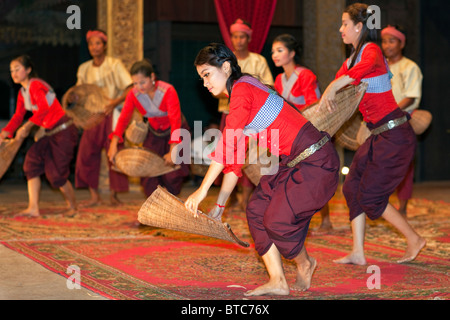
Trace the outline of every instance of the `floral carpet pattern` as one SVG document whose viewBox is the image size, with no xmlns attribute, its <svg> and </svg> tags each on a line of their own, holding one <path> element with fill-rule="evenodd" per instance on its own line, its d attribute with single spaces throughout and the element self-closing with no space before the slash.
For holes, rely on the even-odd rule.
<svg viewBox="0 0 450 320">
<path fill-rule="evenodd" d="M 231 226 L 235 234 L 242 240 L 251 243 L 250 249 L 220 240 L 179 232 L 140 225 L 137 221 L 137 213 L 143 202 L 135 201 L 119 207 L 100 206 L 81 210 L 73 219 L 60 215 L 62 203 L 42 203 L 40 218 L 13 217 L 15 213 L 26 207 L 26 203 L 0 204 L 0 242 L 7 247 L 20 253 L 39 263 L 48 269 L 69 278 L 67 267 L 76 265 L 80 268 L 82 285 L 110 299 L 129 300 L 236 300 L 244 298 L 244 292 L 266 282 L 268 278 L 262 259 L 256 254 L 243 211 L 227 210 L 223 217 Z M 291 291 L 291 295 L 284 297 L 269 296 L 246 298 L 253 300 L 336 300 L 373 299 L 406 300 L 446 300 L 450 298 L 450 204 L 440 201 L 431 201 L 424 199 L 411 199 L 408 208 L 408 221 L 427 241 L 427 245 L 414 262 L 397 265 L 396 260 L 402 256 L 406 247 L 405 238 L 382 219 L 367 222 L 365 251 L 368 264 L 364 266 L 334 264 L 333 260 L 344 256 L 351 250 L 352 240 L 347 208 L 342 194 L 338 192 L 330 202 L 331 218 L 334 229 L 331 233 L 323 235 L 309 234 L 306 243 L 307 252 L 319 262 L 314 274 L 311 288 L 305 292 Z M 285 273 L 289 282 L 295 281 L 295 265 L 290 261 L 284 260 Z M 373 273 L 368 266 L 377 266 L 379 271 L 379 289 L 371 286 Z M 309 230 L 314 231 L 321 222 L 320 214 L 315 214 Z M 214 204 L 215 194 L 210 194 L 203 204 L 205 209 Z"/>
</svg>

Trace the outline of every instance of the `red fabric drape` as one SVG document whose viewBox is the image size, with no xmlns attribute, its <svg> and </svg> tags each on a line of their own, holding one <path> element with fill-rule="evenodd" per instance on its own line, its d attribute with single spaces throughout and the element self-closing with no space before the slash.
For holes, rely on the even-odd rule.
<svg viewBox="0 0 450 320">
<path fill-rule="evenodd" d="M 251 41 L 249 44 L 249 50 L 253 52 L 259 53 L 262 51 L 272 20 L 276 5 L 277 0 L 215 0 L 215 6 L 218 19 L 219 25 L 224 42 L 229 48 L 233 50 L 230 37 L 230 26 L 234 23 L 236 19 L 240 18 L 247 21 L 251 24 L 253 32 Z"/>
</svg>

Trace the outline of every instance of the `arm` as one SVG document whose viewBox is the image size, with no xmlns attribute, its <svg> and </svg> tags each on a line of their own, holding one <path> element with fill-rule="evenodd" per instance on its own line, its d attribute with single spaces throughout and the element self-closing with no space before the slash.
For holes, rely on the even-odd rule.
<svg viewBox="0 0 450 320">
<path fill-rule="evenodd" d="M 210 165 L 208 170 L 204 178 L 200 187 L 191 195 L 188 198 L 185 202 L 185 207 L 194 214 L 195 217 L 198 217 L 197 213 L 198 207 L 201 201 L 204 200 L 212 184 L 222 171 L 225 166 L 213 160 Z"/>
<path fill-rule="evenodd" d="M 110 114 L 118 105 L 125 101 L 126 98 L 129 92 L 132 88 L 133 87 L 131 84 L 130 86 L 126 88 L 123 94 L 119 97 L 115 99 L 110 100 L 110 101 L 105 107 L 105 112 L 106 114 Z"/>
<path fill-rule="evenodd" d="M 405 98 L 398 103 L 398 105 L 400 108 L 401 109 L 405 109 L 411 105 L 415 102 L 415 98 L 409 98 L 407 97 Z"/>
<path fill-rule="evenodd" d="M 223 213 L 225 209 L 225 205 L 228 199 L 235 187 L 238 181 L 239 177 L 232 172 L 225 174 L 215 207 L 209 212 L 210 216 L 215 219 L 220 220 Z"/>
<path fill-rule="evenodd" d="M 335 100 L 336 92 L 342 88 L 350 84 L 356 80 L 352 78 L 347 75 L 342 75 L 342 76 L 338 78 L 332 82 L 330 84 L 326 89 L 320 101 L 317 111 L 319 110 L 325 105 L 330 113 L 334 111 L 336 111 L 335 110 L 337 106 Z"/>
</svg>

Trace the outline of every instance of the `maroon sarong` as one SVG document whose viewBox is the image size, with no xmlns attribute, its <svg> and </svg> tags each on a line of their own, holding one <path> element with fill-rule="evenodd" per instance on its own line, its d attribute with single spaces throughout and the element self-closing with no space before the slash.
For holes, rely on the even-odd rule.
<svg viewBox="0 0 450 320">
<path fill-rule="evenodd" d="M 75 173 L 75 186 L 78 188 L 87 188 L 98 189 L 99 183 L 99 178 L 101 166 L 101 154 L 103 149 L 109 150 L 110 142 L 109 135 L 112 131 L 112 114 L 110 114 L 98 125 L 93 128 L 84 131 L 81 138 L 78 150 Z M 128 176 L 111 169 L 111 164 L 108 160 L 110 190 L 117 192 L 127 192 L 129 188 Z M 118 144 L 118 151 L 124 148 L 123 143 Z"/>
<path fill-rule="evenodd" d="M 74 155 L 76 146 L 78 142 L 78 131 L 73 124 L 67 128 L 50 136 L 45 136 L 33 144 L 28 151 L 26 155 L 23 167 L 27 180 L 41 176 L 43 173 L 53 188 L 60 188 L 66 183 L 70 174 L 70 165 Z M 70 120 L 67 116 L 63 116 L 52 128 L 45 131 L 47 132 Z"/>
<path fill-rule="evenodd" d="M 350 213 L 350 220 L 352 220 L 362 213 L 365 213 L 370 219 L 374 220 L 380 217 L 385 210 L 389 202 L 389 198 L 404 178 L 413 159 L 416 145 L 416 137 L 412 128 L 408 121 L 406 123 L 377 135 L 371 135 L 359 148 L 355 154 L 348 174 L 343 185 L 343 191 Z M 370 131 L 391 120 L 399 118 L 407 114 L 400 109 L 396 109 L 376 124 L 367 124 Z"/>
<path fill-rule="evenodd" d="M 141 178 L 141 184 L 147 197 L 151 195 L 157 188 L 160 185 L 166 188 L 171 194 L 178 195 L 181 191 L 182 185 L 184 181 L 185 177 L 189 175 L 189 164 L 182 163 L 180 166 L 181 168 L 161 176 L 148 178 Z M 147 137 L 143 144 L 144 147 L 161 156 L 167 154 L 170 150 L 169 139 L 170 141 L 170 132 L 164 136 L 161 131 L 158 135 L 149 130 Z M 189 131 L 189 127 L 186 121 L 183 121 L 180 127 Z"/>
<path fill-rule="evenodd" d="M 322 208 L 333 197 L 338 185 L 340 160 L 332 143 L 328 142 L 319 150 L 292 168 L 286 165 L 303 151 L 321 139 L 327 133 L 319 131 L 309 122 L 302 127 L 293 143 L 290 156 L 283 156 L 278 171 L 275 175 L 266 175 L 262 177 L 251 198 L 246 211 L 250 231 L 255 243 L 255 248 L 260 256 L 264 255 L 274 243 L 285 259 L 294 259 L 300 252 L 304 243 L 312 216 Z"/>
</svg>

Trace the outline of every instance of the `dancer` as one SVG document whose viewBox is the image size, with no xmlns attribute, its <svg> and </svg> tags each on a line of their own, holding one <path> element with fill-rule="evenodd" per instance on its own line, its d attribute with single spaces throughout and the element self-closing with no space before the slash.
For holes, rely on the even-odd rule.
<svg viewBox="0 0 450 320">
<path fill-rule="evenodd" d="M 207 195 L 209 189 L 218 175 L 223 171 L 224 177 L 221 189 L 215 206 L 210 213 L 213 218 L 220 219 L 226 202 L 242 173 L 241 169 L 244 162 L 247 135 L 270 142 L 269 147 L 272 154 L 282 157 L 276 174 L 263 176 L 250 199 L 246 211 L 249 227 L 257 252 L 262 257 L 270 277 L 269 282 L 244 294 L 248 296 L 266 295 L 289 295 L 290 289 L 306 291 L 310 286 L 313 273 L 317 265 L 316 260 L 308 255 L 304 243 L 312 216 L 323 207 L 336 191 L 338 182 L 339 158 L 332 144 L 328 142 L 330 138 L 325 132 L 320 132 L 296 110 L 275 92 L 253 77 L 242 73 L 235 56 L 227 47 L 221 44 L 211 44 L 199 51 L 194 64 L 207 89 L 215 95 L 223 93 L 230 97 L 230 112 L 227 118 L 225 129 L 216 149 L 210 156 L 212 161 L 200 187 L 185 201 L 185 207 L 196 216 L 199 204 Z M 284 274 L 281 257 L 294 260 L 297 264 L 297 279 L 293 285 L 289 286 Z"/>
<path fill-rule="evenodd" d="M 105 107 L 105 111 L 106 115 L 102 121 L 94 127 L 83 131 L 78 150 L 75 174 L 75 183 L 77 188 L 89 188 L 91 198 L 86 202 L 79 204 L 86 207 L 98 205 L 102 202 L 98 189 L 102 155 L 102 149 L 108 150 L 110 141 L 107 136 L 114 130 L 114 120 L 117 116 L 128 91 L 131 87 L 132 81 L 128 72 L 120 60 L 106 55 L 107 41 L 107 36 L 102 30 L 94 30 L 88 32 L 86 36 L 89 51 L 93 59 L 81 64 L 78 69 L 77 76 L 77 85 L 86 84 L 94 84 L 103 89 L 107 97 L 111 99 L 110 103 Z M 129 185 L 127 176 L 112 169 L 109 163 L 110 200 L 112 204 L 121 204 L 116 193 L 128 191 Z"/>
<path fill-rule="evenodd" d="M 305 107 L 314 103 L 319 100 L 321 95 L 318 85 L 317 78 L 312 71 L 300 65 L 301 51 L 300 43 L 291 35 L 287 34 L 282 34 L 275 38 L 272 45 L 272 59 L 276 67 L 282 67 L 284 72 L 278 75 L 275 80 L 275 88 L 277 92 L 301 111 Z"/>
<path fill-rule="evenodd" d="M 275 80 L 275 90 L 289 102 L 295 106 L 300 111 L 319 100 L 321 96 L 316 75 L 310 70 L 301 66 L 300 61 L 302 52 L 301 47 L 297 40 L 291 34 L 282 34 L 275 38 L 272 45 L 272 58 L 276 67 L 283 67 L 284 73 L 278 75 Z M 328 233 L 333 229 L 329 213 L 329 204 L 327 203 L 321 210 L 321 224 L 318 230 L 314 231 L 315 235 Z"/>
<path fill-rule="evenodd" d="M 250 23 L 239 18 L 230 27 L 231 41 L 233 48 L 233 52 L 235 55 L 242 72 L 250 74 L 254 76 L 266 85 L 272 86 L 274 83 L 273 77 L 265 57 L 257 53 L 250 52 L 248 47 L 252 38 L 253 30 Z M 245 210 L 249 199 L 255 187 L 248 177 L 244 174 L 239 181 L 239 184 L 242 189 L 242 197 L 240 207 Z M 229 112 L 229 104 L 228 97 L 219 94 L 219 110 L 222 114 L 220 128 L 222 131 L 225 126 L 227 116 Z M 239 205 L 236 195 L 234 192 L 230 200 L 232 206 Z"/>
<path fill-rule="evenodd" d="M 331 113 L 336 107 L 334 100 L 337 91 L 349 84 L 357 84 L 361 81 L 367 82 L 369 86 L 359 106 L 360 111 L 372 134 L 357 150 L 343 186 L 343 192 L 350 210 L 350 215 L 353 237 L 353 248 L 352 253 L 334 262 L 365 265 L 364 243 L 366 216 L 373 220 L 382 217 L 393 225 L 407 238 L 407 248 L 405 254 L 397 262 L 402 263 L 414 260 L 426 243 L 425 239 L 418 235 L 405 219 L 389 202 L 389 198 L 405 175 L 414 155 L 416 140 L 415 135 L 408 121 L 409 115 L 401 110 L 396 103 L 392 93 L 388 67 L 380 48 L 373 42 L 376 38 L 376 29 L 369 29 L 365 23 L 370 16 L 367 4 L 355 3 L 346 8 L 342 16 L 342 25 L 340 29 L 344 43 L 353 46 L 353 53 L 345 62 L 337 74 L 335 79 L 328 87 L 323 94 L 322 101 Z"/>
<path fill-rule="evenodd" d="M 384 54 L 387 59 L 390 69 L 393 75 L 391 82 L 393 95 L 400 108 L 411 114 L 419 107 L 422 93 L 422 83 L 423 75 L 418 65 L 413 61 L 404 56 L 403 52 L 406 42 L 406 36 L 402 29 L 397 26 L 388 26 L 381 31 L 382 43 L 382 49 Z M 408 200 L 412 197 L 414 174 L 414 160 L 408 169 L 405 177 L 397 189 L 397 196 L 399 200 L 399 212 L 406 217 Z"/>
<path fill-rule="evenodd" d="M 17 214 L 21 216 L 36 217 L 40 216 L 39 203 L 39 196 L 41 188 L 41 180 L 40 176 L 44 174 L 52 187 L 60 189 L 68 205 L 68 210 L 64 215 L 73 216 L 77 213 L 77 207 L 74 190 L 71 183 L 68 179 L 70 172 L 70 164 L 73 158 L 78 140 L 78 131 L 62 108 L 52 88 L 43 80 L 38 78 L 30 57 L 26 55 L 21 55 L 11 61 L 10 66 L 11 75 L 13 82 L 22 86 L 18 94 L 16 110 L 14 115 L 0 134 L 0 145 L 6 137 L 12 138 L 15 131 L 18 138 L 25 139 L 34 125 L 45 128 L 45 135 L 30 147 L 26 154 L 23 168 L 27 181 L 29 201 L 27 209 Z M 32 116 L 18 129 L 28 111 L 32 112 Z"/>
<path fill-rule="evenodd" d="M 132 117 L 134 111 L 136 108 L 148 123 L 149 127 L 148 134 L 143 144 L 144 147 L 162 156 L 168 165 L 174 165 L 171 155 L 181 140 L 179 129 L 181 128 L 189 130 L 186 120 L 182 116 L 179 99 L 175 88 L 170 84 L 157 79 L 151 62 L 146 60 L 135 62 L 130 71 L 134 87 L 127 95 L 123 109 L 114 132 L 110 134 L 111 143 L 108 152 L 108 158 L 112 163 L 118 150 L 118 144 L 123 142 L 123 134 L 129 123 Z M 146 178 L 141 178 L 141 183 L 147 197 L 151 195 L 156 188 L 160 185 L 164 187 L 171 193 L 176 195 L 180 193 L 184 178 L 189 175 L 189 168 L 188 164 L 182 163 L 180 169 L 158 177 Z"/>
</svg>

